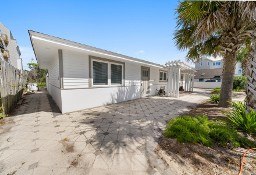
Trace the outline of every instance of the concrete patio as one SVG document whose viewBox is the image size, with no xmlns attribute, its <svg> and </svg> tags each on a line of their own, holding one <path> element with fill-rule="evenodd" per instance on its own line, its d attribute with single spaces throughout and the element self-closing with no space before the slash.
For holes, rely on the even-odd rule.
<svg viewBox="0 0 256 175">
<path fill-rule="evenodd" d="M 22 104 L 14 112 L 11 116 L 2 121 L 0 128 L 0 174 L 24 174 L 28 175 L 32 174 L 36 175 L 57 174 L 119 174 L 173 174 L 171 167 L 167 167 L 162 160 L 158 158 L 154 151 L 158 139 L 168 120 L 175 117 L 201 102 L 209 98 L 209 91 L 195 89 L 195 92 L 190 94 L 183 94 L 179 99 L 166 97 L 154 97 L 139 99 L 122 103 L 116 104 L 65 114 L 61 114 L 51 98 L 45 93 L 39 92 L 35 94 L 26 95 Z"/>
</svg>

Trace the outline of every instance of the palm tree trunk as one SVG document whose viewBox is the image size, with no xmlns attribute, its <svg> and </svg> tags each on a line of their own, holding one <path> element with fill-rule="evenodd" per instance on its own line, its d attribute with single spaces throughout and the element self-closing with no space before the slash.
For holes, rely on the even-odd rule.
<svg viewBox="0 0 256 175">
<path fill-rule="evenodd" d="M 250 63 L 248 67 L 248 72 L 249 74 L 247 76 L 248 80 L 247 87 L 247 92 L 246 101 L 247 109 L 251 109 L 250 108 L 255 110 L 256 108 L 256 47 L 256 36 L 253 35 L 251 41 L 251 51 L 249 55 L 249 61 Z"/>
<path fill-rule="evenodd" d="M 229 53 L 224 57 L 224 62 L 222 76 L 222 80 L 221 89 L 219 106 L 223 107 L 227 107 L 230 106 L 230 102 L 232 101 L 232 96 L 233 82 L 235 70 L 236 61 L 235 56 L 236 54 L 233 52 Z"/>
</svg>

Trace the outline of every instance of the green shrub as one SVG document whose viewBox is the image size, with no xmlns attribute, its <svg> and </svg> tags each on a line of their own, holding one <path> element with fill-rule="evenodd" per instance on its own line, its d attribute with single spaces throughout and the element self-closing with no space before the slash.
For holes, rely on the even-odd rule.
<svg viewBox="0 0 256 175">
<path fill-rule="evenodd" d="M 223 123 L 214 123 L 212 122 L 209 126 L 210 128 L 209 137 L 218 145 L 222 147 L 231 147 L 231 148 L 235 147 L 239 147 L 240 145 L 239 140 L 239 136 L 236 131 L 232 128 L 231 127 L 227 127 L 227 125 Z"/>
<path fill-rule="evenodd" d="M 37 83 L 38 87 L 43 88 L 47 87 L 46 86 L 46 83 L 44 82 L 41 82 Z"/>
<path fill-rule="evenodd" d="M 172 120 L 168 123 L 164 132 L 165 137 L 172 137 L 176 138 L 180 142 L 197 143 L 201 143 L 208 146 L 212 144 L 210 141 L 208 133 L 209 133 L 210 129 L 208 125 L 208 121 L 207 117 L 199 117 L 181 116 L 183 117 L 179 117 Z"/>
<path fill-rule="evenodd" d="M 240 89 L 245 89 L 247 84 L 247 78 L 244 76 L 235 76 L 234 78 L 233 85 L 233 89 L 238 90 L 236 89 L 242 90 Z"/>
<path fill-rule="evenodd" d="M 227 116 L 232 123 L 236 128 L 241 130 L 249 134 L 253 134 L 252 133 L 256 134 L 256 112 L 253 110 L 249 110 L 251 111 L 247 112 L 246 107 L 242 102 L 233 102 L 232 105 L 232 111 L 227 114 Z"/>
<path fill-rule="evenodd" d="M 175 138 L 180 142 L 193 143 L 198 143 L 202 144 L 206 146 L 211 146 L 216 145 L 222 147 L 226 147 L 230 148 L 242 146 L 245 147 L 252 147 L 256 146 L 256 144 L 246 138 L 239 135 L 235 129 L 223 122 L 213 121 L 209 121 L 207 117 L 203 116 L 203 117 L 199 116 L 195 117 L 187 116 L 183 116 L 174 119 L 169 122 L 168 123 L 164 132 L 164 136 L 168 137 Z"/>
<path fill-rule="evenodd" d="M 218 104 L 220 99 L 220 94 L 214 94 L 210 96 L 210 102 L 216 104 Z"/>
<path fill-rule="evenodd" d="M 222 88 L 214 88 L 211 92 L 212 94 L 216 94 L 220 93 L 221 89 Z"/>
</svg>

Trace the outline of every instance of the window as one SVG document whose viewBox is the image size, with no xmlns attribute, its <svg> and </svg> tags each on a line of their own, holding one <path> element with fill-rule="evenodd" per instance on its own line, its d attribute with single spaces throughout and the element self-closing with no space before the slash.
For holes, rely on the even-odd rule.
<svg viewBox="0 0 256 175">
<path fill-rule="evenodd" d="M 159 79 L 161 81 L 167 81 L 167 72 L 161 71 L 160 70 Z"/>
<path fill-rule="evenodd" d="M 202 62 L 200 62 L 201 67 L 202 66 Z"/>
<path fill-rule="evenodd" d="M 114 85 L 122 85 L 123 69 L 123 65 L 118 63 L 116 64 L 112 62 L 104 61 L 93 60 L 92 63 L 93 84 L 94 85 L 98 86 L 101 85 L 105 86 Z"/>
<path fill-rule="evenodd" d="M 217 63 L 213 62 L 213 66 L 215 66 L 215 64 Z"/>
<path fill-rule="evenodd" d="M 111 84 L 122 84 L 122 65 L 111 64 Z"/>
<path fill-rule="evenodd" d="M 210 62 L 208 62 L 208 67 L 210 64 Z"/>
<path fill-rule="evenodd" d="M 93 61 L 93 85 L 107 85 L 108 83 L 108 63 L 102 62 Z"/>
<path fill-rule="evenodd" d="M 199 82 L 204 82 L 204 80 L 205 79 L 201 78 L 200 77 Z"/>
<path fill-rule="evenodd" d="M 221 65 L 221 62 L 216 62 L 216 65 Z"/>
</svg>

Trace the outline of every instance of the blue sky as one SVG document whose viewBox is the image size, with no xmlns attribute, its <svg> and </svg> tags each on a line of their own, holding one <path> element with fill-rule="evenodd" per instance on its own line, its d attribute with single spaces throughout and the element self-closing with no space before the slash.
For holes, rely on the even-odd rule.
<svg viewBox="0 0 256 175">
<path fill-rule="evenodd" d="M 162 64 L 170 60 L 185 60 L 186 52 L 178 50 L 173 39 L 173 35 L 176 27 L 176 17 L 175 10 L 178 5 L 178 1 L 166 0 L 156 1 L 158 0 L 53 0 L 39 0 L 35 1 L 29 0 L 9 0 L 5 2 L 5 8 L 0 9 L 2 14 L 0 19 L 3 24 L 11 30 L 21 49 L 24 66 L 27 69 L 27 64 L 34 56 L 28 34 L 27 30 L 33 30 L 47 34 L 82 43 L 108 50 L 143 59 L 157 63 Z"/>
</svg>

